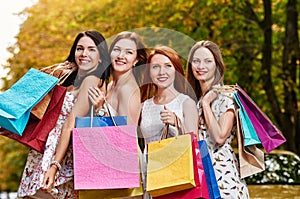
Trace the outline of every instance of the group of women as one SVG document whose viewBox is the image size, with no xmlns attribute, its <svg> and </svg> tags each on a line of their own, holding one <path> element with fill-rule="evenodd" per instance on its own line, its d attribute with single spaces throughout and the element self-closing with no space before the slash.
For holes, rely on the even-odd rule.
<svg viewBox="0 0 300 199">
<path fill-rule="evenodd" d="M 166 46 L 158 46 L 148 50 L 139 36 L 133 32 L 121 32 L 112 41 L 109 50 L 105 39 L 98 31 L 90 30 L 78 34 L 72 46 L 66 63 L 71 62 L 76 64 L 78 68 L 76 77 L 68 79 L 69 85 L 58 121 L 55 127 L 49 134 L 43 155 L 35 150 L 30 149 L 18 192 L 18 198 L 78 198 L 78 191 L 74 190 L 72 145 L 70 143 L 72 130 L 75 126 L 75 118 L 89 115 L 92 106 L 97 115 L 103 115 L 109 110 L 112 115 L 127 115 L 128 124 L 139 125 L 145 146 L 141 148 L 146 162 L 147 144 L 161 139 L 161 131 L 167 124 L 169 128 L 168 136 L 172 137 L 187 132 L 195 132 L 199 140 L 204 138 L 207 142 L 222 198 L 249 198 L 247 187 L 244 180 L 239 177 L 237 160 L 230 145 L 234 136 L 235 114 L 235 105 L 232 99 L 217 92 L 212 88 L 216 85 L 222 85 L 225 68 L 219 47 L 211 41 L 204 41 L 196 42 L 190 51 L 187 62 L 187 73 L 185 77 L 182 60 L 175 50 Z M 186 91 L 189 84 L 193 88 L 196 99 Z M 144 198 L 152 197 L 145 192 Z"/>
</svg>

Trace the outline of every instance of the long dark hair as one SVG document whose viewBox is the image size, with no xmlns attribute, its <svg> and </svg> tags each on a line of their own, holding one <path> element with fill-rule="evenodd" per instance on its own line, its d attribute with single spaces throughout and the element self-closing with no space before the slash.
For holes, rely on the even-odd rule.
<svg viewBox="0 0 300 199">
<path fill-rule="evenodd" d="M 203 93 L 202 92 L 199 81 L 194 77 L 192 69 L 192 62 L 194 55 L 195 51 L 200 48 L 203 47 L 207 48 L 213 54 L 216 65 L 215 76 L 215 78 L 211 86 L 223 83 L 224 74 L 225 70 L 225 66 L 219 46 L 211 41 L 203 40 L 202 41 L 196 42 L 191 49 L 188 56 L 187 65 L 187 79 L 196 94 L 197 100 L 199 100 L 199 99 Z"/>
<path fill-rule="evenodd" d="M 103 35 L 97 31 L 95 30 L 87 30 L 89 31 L 80 32 L 76 37 L 71 48 L 68 56 L 66 60 L 67 61 L 71 62 L 76 64 L 75 58 L 75 54 L 78 42 L 82 37 L 86 36 L 92 39 L 97 47 L 98 50 L 100 54 L 101 59 L 101 63 L 99 62 L 97 69 L 87 75 L 88 76 L 93 75 L 98 77 L 102 80 L 102 82 L 100 86 L 101 88 L 105 81 L 106 83 L 109 81 L 110 71 L 109 66 L 111 62 L 110 57 L 108 51 L 108 47 L 105 39 Z M 72 74 L 70 75 L 64 83 L 63 85 L 66 86 L 72 85 L 72 84 L 76 87 L 80 86 L 83 80 L 86 76 L 84 77 L 79 77 L 77 76 L 78 70 L 77 70 Z"/>
</svg>

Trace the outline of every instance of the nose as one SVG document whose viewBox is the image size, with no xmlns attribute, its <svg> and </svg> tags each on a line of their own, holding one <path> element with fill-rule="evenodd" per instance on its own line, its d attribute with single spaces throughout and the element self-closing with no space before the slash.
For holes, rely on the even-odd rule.
<svg viewBox="0 0 300 199">
<path fill-rule="evenodd" d="M 119 55 L 118 53 L 118 57 L 124 57 L 125 55 L 125 51 L 124 50 L 120 50 Z"/>
<path fill-rule="evenodd" d="M 162 65 L 159 70 L 159 74 L 164 74 L 165 73 L 165 69 Z"/>
<path fill-rule="evenodd" d="M 82 53 L 82 56 L 88 56 L 89 52 L 88 53 L 88 49 L 84 49 Z"/>
</svg>

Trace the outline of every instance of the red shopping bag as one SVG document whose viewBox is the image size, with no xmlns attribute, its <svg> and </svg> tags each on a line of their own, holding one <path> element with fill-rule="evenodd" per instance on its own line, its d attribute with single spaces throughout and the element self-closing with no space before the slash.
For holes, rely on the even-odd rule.
<svg viewBox="0 0 300 199">
<path fill-rule="evenodd" d="M 193 199 L 202 198 L 209 199 L 209 195 L 203 166 L 199 147 L 196 135 L 193 133 L 188 133 L 191 134 L 192 140 L 192 151 L 193 155 L 194 173 L 194 180 L 195 178 L 196 187 L 189 189 L 181 191 L 176 192 L 169 194 L 156 197 L 153 197 L 153 199 Z"/>
<path fill-rule="evenodd" d="M 48 107 L 42 119 L 41 120 L 32 115 L 31 116 L 26 126 L 22 136 L 16 134 L 4 128 L 0 128 L 0 135 L 10 138 L 38 151 L 38 152 L 43 153 L 44 149 L 48 136 L 49 132 L 55 127 L 57 120 L 61 111 L 62 103 L 63 105 L 65 95 L 67 90 L 66 87 L 56 85 L 53 89 L 53 93 Z"/>
</svg>

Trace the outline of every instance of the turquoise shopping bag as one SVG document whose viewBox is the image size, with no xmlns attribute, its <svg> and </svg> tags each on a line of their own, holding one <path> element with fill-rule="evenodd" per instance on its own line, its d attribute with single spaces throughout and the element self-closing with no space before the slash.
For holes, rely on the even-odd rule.
<svg viewBox="0 0 300 199">
<path fill-rule="evenodd" d="M 261 142 L 257 135 L 256 131 L 245 109 L 238 96 L 237 92 L 235 92 L 234 95 L 235 100 L 238 105 L 240 108 L 240 112 L 239 112 L 241 120 L 241 126 L 243 130 L 244 136 L 244 146 L 248 146 L 252 145 L 261 144 Z"/>
<path fill-rule="evenodd" d="M 0 126 L 12 132 L 22 136 L 22 134 L 26 126 L 29 119 L 31 109 L 58 83 L 59 79 L 53 76 L 47 74 L 38 70 L 32 68 L 10 88 L 4 92 L 0 94 Z"/>
</svg>

